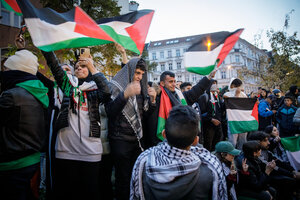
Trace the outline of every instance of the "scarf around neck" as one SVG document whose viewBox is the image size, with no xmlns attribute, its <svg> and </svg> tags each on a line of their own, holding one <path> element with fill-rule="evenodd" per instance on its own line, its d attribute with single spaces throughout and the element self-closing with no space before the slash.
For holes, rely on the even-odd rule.
<svg viewBox="0 0 300 200">
<path fill-rule="evenodd" d="M 135 72 L 136 66 L 139 60 L 139 58 L 133 58 L 114 76 L 111 82 L 111 90 L 112 95 L 111 97 L 114 101 L 120 93 L 125 91 L 127 85 L 131 83 Z M 141 119 L 136 98 L 136 96 L 131 96 L 133 97 L 129 97 L 127 102 L 122 111 L 122 115 L 123 114 L 134 131 L 137 137 L 138 141 L 143 137 L 143 135 Z M 141 95 L 142 93 L 144 99 L 144 103 L 143 110 L 147 112 L 149 105 L 148 106 L 147 89 L 147 76 L 146 72 L 145 72 L 140 83 L 141 83 Z"/>
<path fill-rule="evenodd" d="M 179 176 L 185 175 L 199 169 L 200 163 L 205 163 L 212 172 L 214 177 L 213 180 L 212 195 L 213 199 L 219 199 L 223 200 L 227 199 L 227 189 L 225 177 L 222 170 L 222 166 L 218 158 L 213 155 L 207 150 L 203 148 L 196 146 L 192 146 L 190 150 L 183 150 L 170 146 L 167 142 L 163 142 L 158 145 L 147 150 L 140 155 L 137 160 L 133 169 L 131 181 L 130 186 L 130 199 L 133 200 L 138 199 L 145 200 L 143 188 L 142 178 L 144 167 L 146 171 L 146 175 L 154 181 L 162 183 L 166 183 L 170 182 Z"/>
<path fill-rule="evenodd" d="M 46 108 L 49 106 L 49 99 L 47 94 L 49 89 L 44 86 L 44 85 L 36 76 L 29 73 L 17 70 L 11 70 L 7 71 L 1 72 L 1 92 L 2 92 L 15 87 L 20 87 L 24 89 L 32 95 Z"/>
</svg>

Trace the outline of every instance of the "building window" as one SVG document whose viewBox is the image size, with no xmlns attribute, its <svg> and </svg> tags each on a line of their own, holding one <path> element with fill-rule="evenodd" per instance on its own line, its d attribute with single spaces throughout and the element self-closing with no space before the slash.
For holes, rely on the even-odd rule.
<svg viewBox="0 0 300 200">
<path fill-rule="evenodd" d="M 180 49 L 176 49 L 176 57 L 180 57 Z"/>
<path fill-rule="evenodd" d="M 155 52 L 153 53 L 152 54 L 152 59 L 154 60 L 158 59 L 156 57 L 156 52 Z"/>
<path fill-rule="evenodd" d="M 162 72 L 165 71 L 165 64 L 161 64 L 161 70 Z"/>
<path fill-rule="evenodd" d="M 187 74 L 185 81 L 188 82 L 189 82 L 189 76 Z"/>
<path fill-rule="evenodd" d="M 226 71 L 221 71 L 221 79 L 226 79 Z"/>
<path fill-rule="evenodd" d="M 192 78 L 193 82 L 196 82 L 196 75 L 194 73 Z"/>
<path fill-rule="evenodd" d="M 183 76 L 179 75 L 178 76 L 177 80 L 180 81 L 181 81 L 181 77 Z"/>
<path fill-rule="evenodd" d="M 164 57 L 164 52 L 162 50 L 160 53 L 160 58 L 163 59 Z"/>
<path fill-rule="evenodd" d="M 172 51 L 170 49 L 168 52 L 168 58 L 171 58 L 172 56 Z"/>
<path fill-rule="evenodd" d="M 157 81 L 157 77 L 156 77 L 152 80 Z"/>
<path fill-rule="evenodd" d="M 0 24 L 7 25 L 7 26 L 18 27 L 18 29 L 21 25 L 21 17 L 17 15 L 13 12 L 8 11 L 10 10 L 5 9 L 3 5 L 1 4 L 3 3 L 0 3 L 1 5 L 1 9 L 0 13 L 2 18 L 0 20 Z"/>
<path fill-rule="evenodd" d="M 174 69 L 172 67 L 172 63 L 169 63 L 169 70 L 170 70 Z"/>
<path fill-rule="evenodd" d="M 239 55 L 235 55 L 235 59 L 236 63 L 240 63 L 240 56 Z"/>
<path fill-rule="evenodd" d="M 177 62 L 177 69 L 181 69 L 181 62 Z"/>
</svg>

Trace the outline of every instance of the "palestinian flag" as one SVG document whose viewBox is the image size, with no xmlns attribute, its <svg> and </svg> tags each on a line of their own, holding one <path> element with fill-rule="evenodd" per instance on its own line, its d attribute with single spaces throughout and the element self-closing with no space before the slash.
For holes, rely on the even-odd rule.
<svg viewBox="0 0 300 200">
<path fill-rule="evenodd" d="M 231 134 L 246 133 L 244 132 L 254 131 L 258 130 L 258 107 L 256 101 L 256 99 L 248 98 L 225 98 L 225 102 L 227 115 L 228 122 Z"/>
<path fill-rule="evenodd" d="M 140 10 L 123 15 L 110 18 L 104 18 L 97 21 L 98 25 L 110 36 L 118 43 L 122 45 L 124 48 L 129 50 L 138 54 L 142 54 L 146 38 L 154 12 L 153 10 Z"/>
<path fill-rule="evenodd" d="M 21 16 L 22 14 L 21 10 L 18 5 L 16 1 L 17 0 L 1 0 L 1 4 L 5 7 L 4 8 L 10 11 L 12 11 L 16 13 L 16 15 L 17 15 Z"/>
<path fill-rule="evenodd" d="M 49 8 L 44 8 L 38 9 L 33 6 L 28 0 L 16 0 L 23 14 L 24 19 L 33 41 L 34 45 L 40 49 L 46 51 L 53 51 L 66 48 L 72 48 L 89 46 L 98 45 L 109 43 L 114 41 L 108 34 L 97 25 L 95 21 L 88 16 L 80 7 L 76 7 L 69 11 L 64 13 L 59 13 Z"/>
<path fill-rule="evenodd" d="M 203 75 L 208 75 L 212 71 L 213 71 L 216 66 L 219 67 L 233 47 L 238 40 L 240 36 L 244 29 L 239 29 L 234 32 L 218 32 L 206 34 L 203 35 L 190 46 L 184 54 L 184 65 L 187 71 Z"/>
<path fill-rule="evenodd" d="M 163 135 L 162 137 L 162 132 L 165 128 L 165 124 L 168 117 L 169 113 L 173 106 L 180 105 L 187 105 L 187 103 L 181 91 L 177 89 L 175 89 L 175 91 L 179 99 L 176 99 L 175 95 L 174 98 L 170 98 L 164 87 L 160 86 L 162 93 L 161 91 L 160 103 L 158 121 L 157 132 L 157 136 L 160 140 L 164 140 Z M 174 95 L 172 94 L 171 94 L 169 95 Z"/>
<path fill-rule="evenodd" d="M 286 151 L 287 155 L 288 158 L 291 165 L 296 171 L 300 170 L 300 136 L 293 136 L 295 137 L 291 137 L 281 138 L 281 143 Z"/>
<path fill-rule="evenodd" d="M 162 132 L 165 128 L 165 124 L 168 117 L 169 113 L 172 108 L 172 105 L 169 97 L 165 90 L 161 85 L 161 90 L 160 105 L 159 110 L 158 123 L 157 132 L 157 136 L 160 140 L 164 140 L 163 135 L 162 137 Z"/>
</svg>

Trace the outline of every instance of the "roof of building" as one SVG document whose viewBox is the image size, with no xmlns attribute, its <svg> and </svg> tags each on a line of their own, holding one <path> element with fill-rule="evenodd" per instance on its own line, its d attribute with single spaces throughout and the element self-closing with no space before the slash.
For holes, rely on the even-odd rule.
<svg viewBox="0 0 300 200">
<path fill-rule="evenodd" d="M 150 43 L 147 43 L 147 50 L 150 48 L 162 47 L 170 45 L 173 45 L 181 43 L 189 43 L 193 40 L 197 39 L 197 40 L 201 38 L 202 37 L 204 37 L 212 33 L 207 33 L 205 34 L 193 35 L 189 36 L 173 38 L 165 39 L 164 40 L 150 41 Z M 265 52 L 264 51 L 256 47 L 252 44 L 245 40 L 241 38 L 239 40 L 263 52 Z"/>
</svg>

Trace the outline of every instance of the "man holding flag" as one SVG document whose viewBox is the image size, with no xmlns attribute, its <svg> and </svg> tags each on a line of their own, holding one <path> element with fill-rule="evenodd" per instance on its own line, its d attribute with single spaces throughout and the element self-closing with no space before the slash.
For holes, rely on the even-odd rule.
<svg viewBox="0 0 300 200">
<path fill-rule="evenodd" d="M 150 135 L 152 146 L 154 146 L 158 143 L 163 140 L 162 134 L 162 130 L 163 130 L 165 126 L 165 122 L 168 116 L 169 112 L 174 106 L 179 105 L 190 105 L 194 104 L 210 85 L 210 80 L 215 76 L 216 70 L 212 71 L 208 77 L 202 78 L 196 85 L 192 87 L 192 89 L 188 91 L 182 92 L 176 88 L 176 84 L 175 75 L 173 72 L 167 71 L 163 72 L 160 77 L 160 85 L 162 92 L 158 95 L 156 99 L 157 105 L 155 112 L 157 112 L 151 116 L 155 116 L 155 117 L 148 119 L 153 126 L 157 127 L 157 133 L 148 133 L 152 135 Z"/>
</svg>

